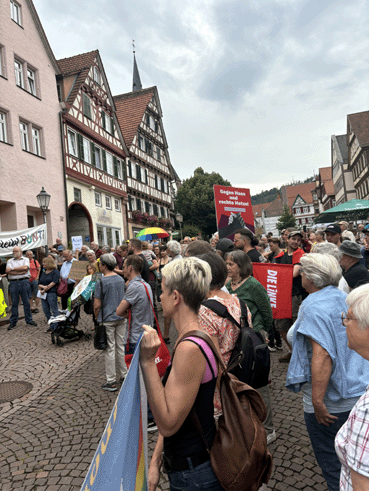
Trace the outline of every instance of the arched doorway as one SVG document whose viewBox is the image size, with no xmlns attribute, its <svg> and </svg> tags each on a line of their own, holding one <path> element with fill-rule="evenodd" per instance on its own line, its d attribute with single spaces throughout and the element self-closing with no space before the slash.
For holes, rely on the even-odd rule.
<svg viewBox="0 0 369 491">
<path fill-rule="evenodd" d="M 69 221 L 69 241 L 71 241 L 70 237 L 75 236 L 82 236 L 82 240 L 84 244 L 90 245 L 93 240 L 94 242 L 93 227 L 92 220 L 90 215 L 86 207 L 82 204 L 78 202 L 74 202 L 69 205 L 68 211 Z"/>
</svg>

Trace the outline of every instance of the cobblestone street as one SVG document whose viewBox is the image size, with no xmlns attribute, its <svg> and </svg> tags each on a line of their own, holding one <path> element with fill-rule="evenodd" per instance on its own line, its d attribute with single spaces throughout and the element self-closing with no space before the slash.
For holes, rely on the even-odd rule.
<svg viewBox="0 0 369 491">
<path fill-rule="evenodd" d="M 19 321 L 14 331 L 7 331 L 7 325 L 0 326 L 1 345 L 0 360 L 0 382 L 15 381 L 27 381 L 33 385 L 33 390 L 20 399 L 0 405 L 0 487 L 1 491 L 20 490 L 26 491 L 37 490 L 60 491 L 79 490 L 103 431 L 117 394 L 102 391 L 101 384 L 105 381 L 103 357 L 101 353 L 94 350 L 92 341 L 81 340 L 72 342 L 66 342 L 64 347 L 57 347 L 51 343 L 49 334 L 44 333 L 47 326 L 42 312 L 34 316 L 38 327 L 26 327 L 24 320 Z M 326 491 L 327 487 L 315 460 L 303 420 L 301 396 L 289 392 L 283 387 L 288 365 L 278 363 L 279 353 L 272 353 L 272 391 L 274 403 L 274 421 L 278 438 L 270 447 L 274 460 L 274 470 L 268 489 L 285 490 Z M 90 333 L 91 319 L 83 313 L 78 327 Z M 149 433 L 149 447 L 154 448 L 157 433 Z M 165 474 L 160 483 L 161 491 L 169 488 Z M 171 333 L 173 339 L 175 330 L 173 325 Z"/>
</svg>

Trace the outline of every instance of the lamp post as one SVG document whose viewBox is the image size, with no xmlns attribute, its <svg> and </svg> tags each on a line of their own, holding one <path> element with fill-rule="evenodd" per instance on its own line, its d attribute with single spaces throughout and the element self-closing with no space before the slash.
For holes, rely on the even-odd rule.
<svg viewBox="0 0 369 491">
<path fill-rule="evenodd" d="M 183 217 L 178 211 L 175 216 L 175 217 L 177 221 L 180 225 L 180 230 L 181 240 L 183 240 L 182 231 L 182 227 Z"/>
<path fill-rule="evenodd" d="M 46 213 L 48 210 L 49 205 L 51 196 L 44 190 L 43 186 L 42 189 L 38 195 L 36 196 L 38 201 L 39 206 L 43 214 L 44 223 L 46 223 Z M 48 254 L 48 246 L 46 242 L 45 251 L 45 258 Z M 46 240 L 47 242 L 47 238 L 46 236 Z"/>
</svg>

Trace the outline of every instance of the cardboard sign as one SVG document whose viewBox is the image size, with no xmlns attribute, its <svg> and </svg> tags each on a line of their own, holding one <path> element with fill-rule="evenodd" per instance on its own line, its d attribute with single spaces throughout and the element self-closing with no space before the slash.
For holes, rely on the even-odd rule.
<svg viewBox="0 0 369 491">
<path fill-rule="evenodd" d="M 90 263 L 86 261 L 73 261 L 72 264 L 68 278 L 72 279 L 76 281 L 81 281 L 87 274 L 87 267 Z"/>
<path fill-rule="evenodd" d="M 293 272 L 293 265 L 268 263 L 253 263 L 253 275 L 264 287 L 267 291 L 272 309 L 274 319 L 288 319 L 292 318 L 292 294 Z"/>
<path fill-rule="evenodd" d="M 219 239 L 224 238 L 229 238 L 233 240 L 235 231 L 241 228 L 246 228 L 254 233 L 254 223 L 252 207 L 251 203 L 250 190 L 245 188 L 237 188 L 218 185 L 214 185 L 214 195 Z"/>
</svg>

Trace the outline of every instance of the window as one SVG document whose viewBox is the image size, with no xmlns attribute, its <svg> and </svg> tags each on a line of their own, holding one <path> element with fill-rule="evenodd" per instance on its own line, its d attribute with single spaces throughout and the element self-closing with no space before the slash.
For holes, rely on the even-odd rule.
<svg viewBox="0 0 369 491">
<path fill-rule="evenodd" d="M 161 161 L 161 152 L 159 147 L 156 148 L 157 152 L 157 159 L 160 163 Z"/>
<path fill-rule="evenodd" d="M 155 189 L 159 189 L 158 186 L 158 177 L 155 173 Z"/>
<path fill-rule="evenodd" d="M 27 67 L 27 75 L 28 85 L 29 91 L 31 94 L 36 96 L 35 74 L 35 72 Z"/>
<path fill-rule="evenodd" d="M 152 156 L 152 145 L 150 141 L 146 139 L 145 140 L 145 150 L 148 155 Z"/>
<path fill-rule="evenodd" d="M 133 211 L 132 206 L 132 199 L 130 195 L 128 195 L 128 211 Z"/>
<path fill-rule="evenodd" d="M 95 164 L 98 169 L 102 169 L 103 167 L 102 165 L 101 150 L 99 147 L 95 146 Z"/>
<path fill-rule="evenodd" d="M 27 124 L 23 123 L 20 123 L 21 144 L 22 149 L 26 151 L 29 151 L 28 132 Z"/>
<path fill-rule="evenodd" d="M 150 126 L 150 116 L 147 112 L 146 115 L 146 122 L 147 126 L 151 127 Z"/>
<path fill-rule="evenodd" d="M 77 151 L 77 145 L 76 138 L 76 134 L 70 130 L 68 130 L 68 142 L 69 154 L 77 157 L 78 156 Z"/>
<path fill-rule="evenodd" d="M 112 206 L 111 197 L 106 195 L 105 198 L 106 209 L 112 210 Z"/>
<path fill-rule="evenodd" d="M 141 208 L 141 200 L 138 198 L 136 198 L 136 208 L 138 211 L 142 211 Z"/>
<path fill-rule="evenodd" d="M 4 46 L 0 45 L 0 76 L 6 77 L 5 57 Z"/>
<path fill-rule="evenodd" d="M 165 182 L 163 178 L 161 178 L 161 191 L 164 192 L 165 192 Z"/>
<path fill-rule="evenodd" d="M 303 210 L 304 215 L 305 213 L 309 213 L 309 207 L 304 207 Z"/>
<path fill-rule="evenodd" d="M 114 156 L 113 159 L 114 172 L 114 176 L 121 180 L 123 179 L 122 170 L 122 162 Z"/>
<path fill-rule="evenodd" d="M 78 202 L 82 202 L 81 193 L 81 189 L 75 188 L 74 189 L 74 201 Z"/>
<path fill-rule="evenodd" d="M 89 97 L 84 93 L 83 94 L 83 113 L 87 118 L 92 119 L 91 114 L 91 102 Z"/>
<path fill-rule="evenodd" d="M 106 158 L 107 168 L 106 170 L 108 174 L 113 175 L 113 157 L 110 153 L 106 152 Z"/>
<path fill-rule="evenodd" d="M 150 214 L 150 204 L 149 202 L 145 202 L 145 212 L 149 214 Z"/>
<path fill-rule="evenodd" d="M 95 66 L 94 69 L 94 81 L 99 85 L 101 85 L 101 77 L 100 72 L 98 68 L 98 67 Z"/>
<path fill-rule="evenodd" d="M 85 138 L 83 138 L 83 152 L 84 158 L 83 160 L 88 163 L 91 163 L 91 158 L 90 145 L 90 141 Z"/>
<path fill-rule="evenodd" d="M 114 135 L 114 122 L 113 118 L 103 111 L 101 111 L 101 115 L 102 123 L 103 128 L 110 134 Z"/>
<path fill-rule="evenodd" d="M 102 205 L 101 193 L 99 192 L 95 192 L 95 205 L 101 207 Z"/>
<path fill-rule="evenodd" d="M 136 179 L 140 182 L 142 182 L 141 174 L 141 170 L 140 166 L 136 164 Z"/>
<path fill-rule="evenodd" d="M 40 136 L 40 132 L 37 128 L 33 127 L 32 128 L 32 139 L 33 149 L 33 153 L 39 156 L 41 156 L 41 151 Z"/>
<path fill-rule="evenodd" d="M 155 132 L 158 133 L 159 131 L 159 125 L 157 120 L 155 120 Z"/>
<path fill-rule="evenodd" d="M 24 88 L 23 69 L 23 64 L 20 62 L 16 60 L 15 60 L 14 64 L 15 68 L 15 73 L 16 85 L 22 88 Z"/>
<path fill-rule="evenodd" d="M 164 217 L 165 216 L 164 207 L 162 207 L 160 208 L 161 214 L 161 216 Z"/>
<path fill-rule="evenodd" d="M 13 0 L 10 0 L 11 17 L 13 21 L 14 21 L 18 24 L 21 25 L 21 9 L 20 5 Z"/>
<path fill-rule="evenodd" d="M 140 150 L 143 150 L 143 139 L 141 135 L 138 135 L 138 146 Z"/>
<path fill-rule="evenodd" d="M 7 114 L 4 112 L 0 111 L 0 141 L 3 142 L 8 142 L 7 120 Z"/>
<path fill-rule="evenodd" d="M 129 159 L 127 164 L 128 170 L 128 177 L 132 177 L 132 165 L 130 160 Z"/>
<path fill-rule="evenodd" d="M 153 204 L 153 214 L 157 216 L 158 216 L 158 206 L 155 204 Z"/>
<path fill-rule="evenodd" d="M 114 200 L 114 204 L 115 210 L 116 212 L 120 212 L 121 210 L 121 203 L 120 199 L 116 198 Z"/>
<path fill-rule="evenodd" d="M 144 169 L 144 180 L 145 184 L 148 184 L 148 173 L 147 169 Z"/>
</svg>

